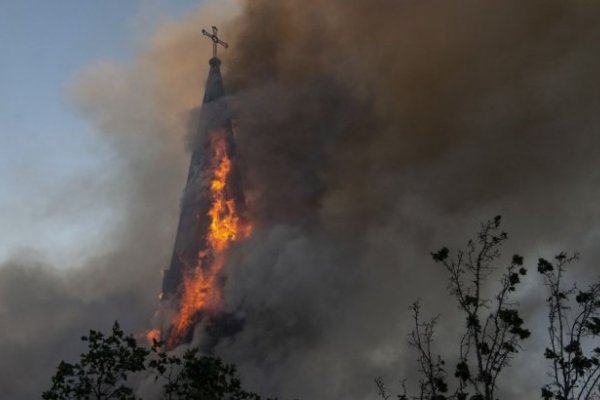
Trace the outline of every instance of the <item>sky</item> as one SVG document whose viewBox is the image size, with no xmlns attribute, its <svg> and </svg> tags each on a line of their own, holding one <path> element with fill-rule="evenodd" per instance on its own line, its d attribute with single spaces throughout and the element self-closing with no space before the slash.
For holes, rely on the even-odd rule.
<svg viewBox="0 0 600 400">
<path fill-rule="evenodd" d="M 88 204 L 68 197 L 69 185 L 82 185 L 77 180 L 92 172 L 100 179 L 110 173 L 115 160 L 110 148 L 98 136 L 72 102 L 71 85 L 81 71 L 93 64 L 107 60 L 118 63 L 131 59 L 144 34 L 162 20 L 179 17 L 201 2 L 194 0 L 118 0 L 96 1 L 60 0 L 51 2 L 28 0 L 1 0 L 0 27 L 0 47 L 4 50 L 0 67 L 0 85 L 3 94 L 0 99 L 0 227 L 0 262 L 16 253 L 42 253 L 49 261 L 76 262 L 82 250 L 100 237 L 115 221 L 115 212 L 100 202 Z M 51 212 L 57 208 L 73 211 L 61 213 Z"/>
</svg>

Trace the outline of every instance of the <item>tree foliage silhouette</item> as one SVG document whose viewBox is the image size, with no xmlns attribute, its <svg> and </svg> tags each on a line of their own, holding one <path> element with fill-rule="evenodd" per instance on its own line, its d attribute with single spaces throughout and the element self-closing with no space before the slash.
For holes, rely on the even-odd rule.
<svg viewBox="0 0 600 400">
<path fill-rule="evenodd" d="M 259 395 L 243 390 L 234 365 L 224 363 L 219 358 L 200 356 L 197 348 L 188 349 L 181 358 L 177 356 L 171 355 L 161 349 L 161 343 L 155 341 L 152 350 L 157 357 L 149 362 L 149 368 L 156 372 L 156 380 L 162 379 L 165 383 L 163 385 L 163 399 L 170 400 L 180 399 L 185 400 L 218 400 L 222 399 L 243 400 L 261 400 Z"/>
<path fill-rule="evenodd" d="M 139 346 L 133 336 L 126 336 L 116 321 L 109 337 L 100 332 L 91 330 L 88 336 L 82 336 L 82 340 L 88 343 L 88 352 L 81 355 L 81 362 L 73 364 L 62 361 L 59 365 L 56 373 L 52 378 L 52 387 L 41 395 L 44 400 L 73 400 L 85 399 L 108 400 L 113 399 L 126 400 L 135 399 L 134 390 L 126 384 L 132 373 L 136 373 L 144 370 L 146 358 L 150 352 Z"/>
<path fill-rule="evenodd" d="M 486 296 L 484 289 L 493 274 L 498 268 L 497 263 L 501 255 L 501 249 L 509 236 L 500 229 L 502 219 L 498 216 L 482 225 L 475 239 L 468 242 L 465 250 L 460 250 L 453 256 L 448 248 L 444 247 L 431 254 L 434 261 L 442 265 L 448 274 L 449 290 L 465 320 L 464 331 L 459 341 L 457 360 L 452 377 L 448 374 L 445 360 L 433 351 L 434 334 L 437 318 L 426 321 L 422 321 L 419 303 L 414 303 L 411 308 L 414 324 L 408 343 L 416 349 L 418 370 L 421 376 L 417 394 L 409 395 L 406 390 L 397 397 L 401 400 L 415 399 L 444 400 L 448 399 L 465 400 L 494 400 L 498 378 L 507 367 L 513 355 L 521 350 L 521 343 L 530 336 L 530 331 L 524 327 L 524 322 L 511 295 L 517 288 L 527 271 L 523 266 L 523 257 L 514 255 L 499 281 L 499 290 L 492 296 Z M 381 398 L 390 398 L 381 379 L 375 379 Z"/>
<path fill-rule="evenodd" d="M 549 345 L 546 349 L 544 355 L 551 363 L 549 374 L 552 380 L 542 388 L 542 398 L 546 400 L 552 399 L 563 400 L 585 400 L 600 399 L 600 283 L 595 283 L 583 290 L 576 287 L 564 288 L 563 280 L 568 265 L 579 258 L 576 254 L 570 256 L 563 252 L 557 255 L 552 263 L 542 258 L 538 261 L 538 272 L 542 275 L 549 294 L 547 300 Z"/>
<path fill-rule="evenodd" d="M 81 337 L 88 345 L 88 351 L 81 355 L 80 361 L 74 364 L 61 361 L 53 378 L 51 388 L 42 394 L 43 400 L 136 400 L 141 398 L 136 395 L 136 384 L 143 379 L 153 379 L 163 400 L 260 400 L 260 396 L 242 389 L 235 367 L 214 357 L 202 356 L 197 348 L 188 349 L 181 357 L 162 350 L 164 343 L 155 341 L 150 349 L 140 346 L 132 335 L 126 336 L 116 321 L 109 336 L 97 331 L 90 331 L 89 335 Z"/>
</svg>

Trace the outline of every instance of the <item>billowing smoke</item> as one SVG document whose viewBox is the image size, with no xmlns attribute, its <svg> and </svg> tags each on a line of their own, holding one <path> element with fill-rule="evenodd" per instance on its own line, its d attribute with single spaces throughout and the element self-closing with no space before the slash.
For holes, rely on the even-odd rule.
<svg viewBox="0 0 600 400">
<path fill-rule="evenodd" d="M 98 231 L 108 231 L 107 236 L 99 239 L 92 248 L 86 249 L 87 258 L 74 264 L 72 260 L 66 260 L 64 265 L 48 265 L 43 256 L 20 251 L 0 269 L 0 391 L 5 399 L 39 399 L 42 391 L 49 388 L 52 376 L 61 360 L 76 360 L 83 349 L 79 337 L 90 329 L 107 331 L 117 319 L 127 332 L 140 333 L 149 328 L 161 287 L 161 271 L 169 264 L 189 157 L 186 151 L 188 113 L 200 104 L 208 65 L 205 58 L 211 52 L 210 43 L 202 39 L 198 26 L 207 26 L 235 13 L 235 4 L 224 3 L 202 7 L 182 23 L 167 23 L 143 45 L 138 58 L 129 64 L 104 61 L 90 67 L 75 78 L 71 89 L 73 100 L 111 150 L 111 170 L 95 170 L 79 177 L 76 183 L 66 181 L 61 199 L 65 206 L 57 207 L 55 213 L 94 213 L 110 208 L 117 220 L 116 227 L 102 227 L 103 219 L 98 219 Z M 35 247 L 36 243 L 22 245 Z"/>
<path fill-rule="evenodd" d="M 249 1 L 238 23 L 226 74 L 239 122 L 239 145 L 246 157 L 249 198 L 263 229 L 241 251 L 230 277 L 228 298 L 232 308 L 245 311 L 247 324 L 243 335 L 221 346 L 221 353 L 238 362 L 259 387 L 292 398 L 373 398 L 372 377 L 382 373 L 391 384 L 414 373 L 413 353 L 407 352 L 408 304 L 421 296 L 430 315 L 443 312 L 448 318 L 442 332 L 451 332 L 463 321 L 452 322 L 453 308 L 447 305 L 443 274 L 429 261 L 429 251 L 443 244 L 459 245 L 474 234 L 479 222 L 498 213 L 505 215 L 515 248 L 534 262 L 538 256 L 550 256 L 561 248 L 583 251 L 584 263 L 579 268 L 582 279 L 591 275 L 597 222 L 599 119 L 597 114 L 600 58 L 595 50 L 600 31 L 593 17 L 600 7 L 583 2 L 539 1 L 448 2 L 444 1 Z M 527 363 L 517 367 L 522 375 L 544 379 L 544 364 Z M 523 302 L 532 308 L 544 303 L 532 273 L 532 291 Z M 540 389 L 531 379 L 513 387 L 517 395 Z M 440 337 L 440 346 L 452 354 L 457 342 Z M 539 344 L 532 342 L 529 350 L 540 353 Z"/>
<path fill-rule="evenodd" d="M 374 399 L 373 377 L 382 374 L 391 382 L 413 374 L 412 355 L 406 345 L 408 305 L 422 296 L 426 313 L 447 315 L 439 332 L 451 334 L 462 321 L 452 321 L 454 307 L 448 304 L 443 273 L 430 261 L 429 252 L 443 245 L 458 246 L 473 234 L 480 221 L 502 213 L 513 239 L 507 252 L 520 251 L 530 262 L 564 248 L 583 253 L 576 273 L 582 281 L 595 275 L 599 185 L 598 175 L 600 58 L 597 51 L 600 29 L 595 20 L 600 5 L 583 1 L 509 1 L 309 0 L 298 1 L 254 0 L 240 6 L 217 3 L 224 14 L 202 8 L 184 21 L 163 27 L 131 66 L 102 65 L 84 73 L 75 86 L 76 98 L 114 147 L 124 173 L 109 190 L 127 195 L 116 196 L 124 220 L 105 251 L 77 270 L 62 272 L 18 261 L 1 269 L 0 311 L 6 328 L 0 334 L 1 368 L 17 375 L 3 375 L 1 385 L 22 398 L 34 398 L 21 372 L 33 363 L 41 387 L 52 363 L 73 354 L 77 337 L 88 328 L 103 328 L 117 318 L 130 330 L 141 329 L 152 313 L 161 270 L 168 261 L 188 156 L 184 152 L 185 114 L 199 104 L 210 52 L 198 29 L 227 20 L 221 31 L 231 47 L 223 57 L 224 78 L 234 112 L 238 147 L 244 158 L 246 194 L 256 227 L 253 237 L 233 250 L 225 292 L 227 309 L 245 317 L 244 331 L 219 343 L 217 353 L 238 365 L 249 388 L 284 398 Z M 524 304 L 534 310 L 543 300 L 532 272 Z M 523 376 L 545 378 L 543 364 L 513 362 Z M 535 379 L 529 379 L 507 397 L 538 391 Z M 531 341 L 529 351 L 540 353 L 539 345 Z"/>
</svg>

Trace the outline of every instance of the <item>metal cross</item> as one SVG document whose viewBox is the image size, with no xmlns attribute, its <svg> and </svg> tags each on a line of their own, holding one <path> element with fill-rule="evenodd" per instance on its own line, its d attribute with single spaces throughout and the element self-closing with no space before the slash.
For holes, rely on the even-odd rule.
<svg viewBox="0 0 600 400">
<path fill-rule="evenodd" d="M 212 34 L 207 31 L 204 29 L 202 29 L 202 33 L 206 36 L 212 39 L 213 43 L 213 57 L 217 58 L 217 45 L 219 44 L 226 48 L 228 48 L 228 44 L 225 42 L 219 39 L 218 35 L 218 30 L 216 26 L 213 26 L 212 29 L 213 33 Z"/>
</svg>

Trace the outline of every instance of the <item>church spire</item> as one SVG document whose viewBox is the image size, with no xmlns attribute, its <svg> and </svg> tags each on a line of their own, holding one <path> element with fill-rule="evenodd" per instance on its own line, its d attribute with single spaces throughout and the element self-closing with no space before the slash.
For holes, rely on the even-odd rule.
<svg viewBox="0 0 600 400">
<path fill-rule="evenodd" d="M 194 135 L 196 139 L 193 147 L 187 182 L 181 202 L 181 212 L 171 262 L 163 277 L 163 332 L 168 347 L 172 348 L 188 340 L 196 324 L 201 321 L 215 321 L 222 317 L 221 303 L 222 299 L 223 269 L 227 262 L 227 250 L 233 242 L 245 238 L 250 232 L 250 226 L 245 217 L 245 202 L 240 179 L 239 161 L 236 152 L 230 113 L 220 68 L 221 62 L 216 56 L 217 45 L 229 46 L 217 36 L 218 30 L 213 26 L 213 33 L 201 32 L 213 40 L 213 58 L 209 60 L 210 67 L 204 93 L 200 122 Z"/>
</svg>

